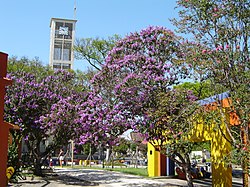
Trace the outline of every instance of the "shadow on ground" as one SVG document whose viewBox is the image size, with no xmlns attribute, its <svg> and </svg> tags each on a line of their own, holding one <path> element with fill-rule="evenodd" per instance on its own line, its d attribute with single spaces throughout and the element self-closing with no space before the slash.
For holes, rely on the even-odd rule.
<svg viewBox="0 0 250 187">
<path fill-rule="evenodd" d="M 17 187 L 26 186 L 36 186 L 45 187 L 50 185 L 50 186 L 56 182 L 57 185 L 64 184 L 62 185 L 67 185 L 86 186 L 99 186 L 99 184 L 94 182 L 87 181 L 82 179 L 77 179 L 77 178 L 65 175 L 49 174 L 44 177 L 32 179 L 31 178 L 26 180 L 21 180 L 17 183 L 13 183 L 7 186 L 9 186 L 9 187 L 13 186 Z"/>
<path fill-rule="evenodd" d="M 91 170 L 85 169 L 80 171 L 79 170 L 73 171 L 75 170 L 63 171 L 64 172 L 62 173 L 66 175 L 74 173 L 74 178 L 83 178 L 87 180 L 88 181 L 94 181 L 105 186 L 105 185 L 110 186 L 108 185 L 114 186 L 116 183 L 118 186 L 131 187 L 169 187 L 167 186 L 176 187 L 181 187 L 184 185 L 172 184 L 160 183 L 153 180 L 149 178 L 148 179 L 142 176 L 126 174 L 118 172 L 98 170 Z M 141 180 L 139 179 L 147 180 L 143 182 L 138 182 Z"/>
<path fill-rule="evenodd" d="M 136 175 L 130 175 L 122 174 L 118 172 L 107 171 L 97 170 L 93 170 L 83 169 L 85 170 L 81 170 L 73 171 L 74 170 L 66 171 L 61 172 L 66 175 L 74 173 L 75 177 L 76 178 L 85 179 L 88 181 L 94 181 L 98 183 L 110 183 L 117 182 L 115 183 L 123 182 L 123 175 L 126 175 L 126 180 L 140 179 L 144 178 L 144 177 Z"/>
<path fill-rule="evenodd" d="M 209 179 L 200 179 L 202 180 L 196 179 L 194 180 L 195 184 L 203 186 L 212 186 L 212 179 L 211 178 Z M 232 182 L 232 187 L 242 187 L 242 183 L 238 182 Z"/>
<path fill-rule="evenodd" d="M 117 172 L 98 170 L 84 169 L 78 170 L 80 169 L 59 169 L 61 170 L 55 169 L 54 173 L 48 174 L 42 178 L 36 178 L 33 180 L 29 179 L 20 181 L 16 184 L 10 185 L 15 187 L 19 186 L 20 187 L 46 187 L 57 186 L 97 186 L 101 185 L 114 186 L 139 187 L 182 187 L 186 186 L 186 181 L 177 179 L 170 179 L 164 178 L 158 179 L 146 178 L 141 176 L 124 174 Z M 212 186 L 212 178 L 208 179 L 194 179 L 194 187 L 208 187 Z M 239 178 L 233 182 L 233 187 L 238 187 L 242 186 L 242 182 L 239 181 L 243 180 Z"/>
</svg>

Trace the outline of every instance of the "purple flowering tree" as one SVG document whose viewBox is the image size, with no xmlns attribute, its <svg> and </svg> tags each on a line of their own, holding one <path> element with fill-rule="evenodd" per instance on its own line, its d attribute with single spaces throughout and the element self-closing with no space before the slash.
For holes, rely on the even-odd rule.
<svg viewBox="0 0 250 187">
<path fill-rule="evenodd" d="M 78 105 L 84 98 L 84 94 L 75 91 L 77 85 L 74 84 L 74 74 L 69 72 L 61 71 L 57 71 L 52 75 L 46 76 L 42 78 L 35 76 L 30 73 L 24 72 L 19 73 L 17 72 L 9 75 L 14 82 L 13 86 L 8 89 L 5 100 L 5 114 L 4 119 L 7 121 L 19 126 L 21 130 L 21 138 L 23 137 L 28 148 L 30 154 L 34 160 L 35 170 L 35 174 L 42 175 L 41 171 L 42 159 L 46 158 L 50 152 L 59 147 L 68 143 L 68 141 L 74 137 L 75 122 L 74 121 L 77 114 Z M 49 138 L 50 140 L 44 153 L 40 149 L 40 144 Z"/>
<path fill-rule="evenodd" d="M 143 133 L 146 140 L 150 141 L 153 145 L 166 154 L 166 141 L 173 144 L 168 144 L 171 148 L 170 155 L 174 154 L 180 157 L 179 164 L 185 167 L 190 184 L 192 184 L 190 172 L 190 161 L 188 156 L 183 157 L 181 153 L 188 155 L 191 149 L 189 142 L 181 139 L 182 135 L 188 132 L 192 125 L 191 120 L 187 120 L 194 112 L 196 108 L 193 103 L 196 99 L 191 92 L 184 90 L 173 89 L 173 86 L 178 84 L 185 79 L 189 77 L 189 66 L 179 59 L 183 54 L 180 47 L 179 39 L 173 32 L 162 27 L 149 27 L 141 31 L 133 33 L 120 40 L 110 52 L 102 69 L 92 80 L 94 90 L 103 98 L 108 98 L 107 106 L 115 106 L 116 110 L 123 114 L 119 118 L 125 118 L 124 123 L 119 123 L 120 128 L 131 128 L 136 132 Z"/>
<path fill-rule="evenodd" d="M 79 114 L 79 118 L 77 120 L 78 125 L 76 143 L 81 145 L 82 144 L 89 143 L 94 146 L 100 146 L 107 149 L 112 150 L 112 148 L 117 142 L 120 135 L 129 128 L 129 123 L 125 116 L 127 115 L 125 110 L 121 110 L 120 103 L 113 105 L 108 104 L 106 99 L 104 99 L 97 94 L 93 92 L 89 92 L 85 102 L 82 103 L 80 107 L 81 109 L 78 114 Z M 107 150 L 108 158 L 110 153 Z"/>
</svg>

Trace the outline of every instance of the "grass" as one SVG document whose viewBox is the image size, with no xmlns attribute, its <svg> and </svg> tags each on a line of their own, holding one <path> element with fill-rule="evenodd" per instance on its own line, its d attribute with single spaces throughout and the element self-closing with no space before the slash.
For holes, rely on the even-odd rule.
<svg viewBox="0 0 250 187">
<path fill-rule="evenodd" d="M 148 177 L 148 175 L 147 168 L 104 168 L 104 170 L 113 171 L 121 172 L 124 173 L 128 174 L 137 175 L 141 176 Z"/>
<path fill-rule="evenodd" d="M 94 166 L 88 167 L 90 166 L 84 166 L 74 165 L 73 168 L 77 169 L 97 169 L 101 170 L 114 171 L 128 174 L 137 175 L 141 176 L 148 177 L 148 175 L 147 168 L 131 168 L 133 167 L 129 168 L 105 168 Z M 72 168 L 71 166 L 63 166 L 63 168 Z"/>
</svg>

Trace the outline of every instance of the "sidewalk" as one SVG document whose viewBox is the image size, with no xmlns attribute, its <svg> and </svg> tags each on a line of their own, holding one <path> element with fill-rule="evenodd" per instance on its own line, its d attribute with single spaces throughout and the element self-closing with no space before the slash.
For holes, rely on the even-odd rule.
<svg viewBox="0 0 250 187">
<path fill-rule="evenodd" d="M 34 180 L 28 179 L 30 180 L 21 181 L 16 184 L 8 185 L 11 186 L 34 187 L 66 187 L 64 186 L 73 187 L 77 187 L 82 186 L 89 187 L 93 186 L 108 187 L 167 187 L 165 186 L 174 187 L 187 186 L 185 180 L 176 179 L 163 177 L 157 178 L 147 178 L 139 176 L 131 175 L 126 174 L 117 172 L 92 169 L 70 169 L 58 168 L 54 170 L 54 176 L 49 177 L 45 178 L 35 178 Z M 206 186 L 207 187 L 211 186 L 211 179 L 207 179 L 205 180 L 195 180 L 194 185 L 197 187 L 202 187 Z M 233 187 L 238 187 L 242 186 L 242 180 L 234 178 L 233 182 Z"/>
</svg>

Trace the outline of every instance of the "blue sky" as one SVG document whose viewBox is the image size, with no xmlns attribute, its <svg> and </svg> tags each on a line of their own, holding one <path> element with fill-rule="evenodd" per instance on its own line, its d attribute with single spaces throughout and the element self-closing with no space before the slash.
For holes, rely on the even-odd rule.
<svg viewBox="0 0 250 187">
<path fill-rule="evenodd" d="M 1 23 L 0 30 L 0 51 L 3 52 L 8 53 L 10 57 L 15 56 L 20 57 L 25 56 L 31 59 L 37 56 L 44 64 L 48 64 L 49 60 L 50 30 L 49 24 L 52 17 L 59 18 L 73 19 L 74 13 L 74 0 L 1 0 L 0 7 L 0 19 Z M 177 10 L 173 8 L 177 5 L 175 0 L 76 0 L 77 9 L 76 14 L 77 23 L 76 24 L 76 37 L 79 38 L 97 37 L 106 38 L 115 34 L 123 36 L 131 32 L 138 31 L 150 25 L 164 26 L 170 29 L 174 29 L 173 25 L 170 23 L 169 18 L 178 17 Z M 75 69 L 85 70 L 87 66 L 87 63 L 82 61 L 75 61 Z"/>
</svg>

